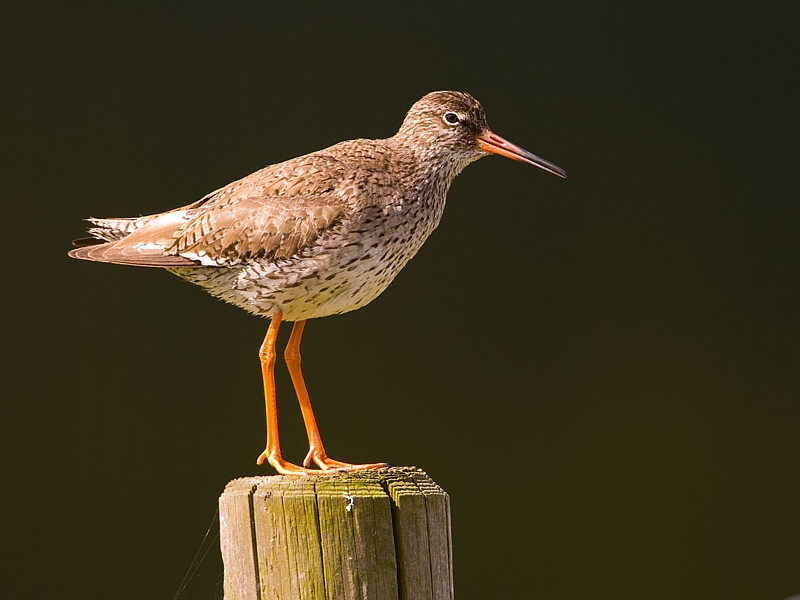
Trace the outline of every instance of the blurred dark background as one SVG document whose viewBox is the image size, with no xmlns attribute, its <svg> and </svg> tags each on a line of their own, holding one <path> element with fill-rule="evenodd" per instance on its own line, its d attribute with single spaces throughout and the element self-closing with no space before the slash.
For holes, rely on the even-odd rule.
<svg viewBox="0 0 800 600">
<path fill-rule="evenodd" d="M 510 5 L 405 3 L 379 8 L 365 2 L 280 6 L 264 2 L 135 2 L 22 3 L 3 8 L 2 67 L 4 258 L 3 329 L 4 595 L 15 598 L 171 598 L 205 533 L 224 483 L 235 477 L 272 472 L 253 464 L 264 444 L 263 404 L 257 354 L 267 324 L 163 272 L 68 261 L 69 241 L 84 234 L 83 217 L 146 214 L 174 208 L 264 166 L 350 138 L 391 136 L 414 101 L 435 88 L 468 90 L 484 103 L 493 130 L 568 170 L 567 181 L 501 158 L 483 159 L 456 179 L 440 229 L 378 301 L 355 313 L 309 323 L 303 347 L 306 375 L 328 451 L 339 459 L 420 465 L 451 494 L 458 598 L 781 600 L 800 591 L 800 317 L 797 167 L 798 3 L 694 2 L 569 2 Z M 288 378 L 280 368 L 279 403 L 285 456 L 301 461 L 306 441 Z M 182 598 L 214 598 L 220 561 L 212 550 L 203 575 Z"/>
</svg>

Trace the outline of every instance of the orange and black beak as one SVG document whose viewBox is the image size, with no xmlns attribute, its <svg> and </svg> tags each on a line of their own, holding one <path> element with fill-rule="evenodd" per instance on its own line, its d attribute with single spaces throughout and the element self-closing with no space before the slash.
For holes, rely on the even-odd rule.
<svg viewBox="0 0 800 600">
<path fill-rule="evenodd" d="M 476 138 L 481 149 L 486 152 L 496 154 L 535 166 L 560 177 L 566 178 L 566 173 L 563 169 L 552 163 L 541 158 L 510 142 L 488 130 L 486 130 Z"/>
</svg>

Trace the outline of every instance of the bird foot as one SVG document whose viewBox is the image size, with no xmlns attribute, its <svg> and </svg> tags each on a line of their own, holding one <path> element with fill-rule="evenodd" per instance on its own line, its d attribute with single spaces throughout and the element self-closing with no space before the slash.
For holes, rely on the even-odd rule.
<svg viewBox="0 0 800 600">
<path fill-rule="evenodd" d="M 287 461 L 278 456 L 269 456 L 267 451 L 263 451 L 256 461 L 259 466 L 266 461 L 280 474 L 285 475 L 304 475 L 308 476 L 324 474 L 326 471 L 319 469 L 313 469 L 305 468 Z"/>
<path fill-rule="evenodd" d="M 310 449 L 303 462 L 304 467 L 309 467 L 312 461 L 318 465 L 324 471 L 346 471 L 363 470 L 389 467 L 389 463 L 378 463 L 356 464 L 340 461 L 327 457 L 324 451 L 316 448 Z"/>
<path fill-rule="evenodd" d="M 279 456 L 271 455 L 266 450 L 257 458 L 257 464 L 261 465 L 266 461 L 279 473 L 283 475 L 299 475 L 311 476 L 331 473 L 389 467 L 389 463 L 353 464 L 328 458 L 323 452 L 315 451 L 310 451 L 306 457 L 302 467 L 283 459 Z M 308 468 L 312 461 L 321 467 L 318 469 Z"/>
</svg>

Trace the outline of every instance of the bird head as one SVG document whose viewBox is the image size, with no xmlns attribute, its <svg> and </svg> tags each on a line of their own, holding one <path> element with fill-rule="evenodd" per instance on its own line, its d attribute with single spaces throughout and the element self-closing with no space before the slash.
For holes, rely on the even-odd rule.
<svg viewBox="0 0 800 600">
<path fill-rule="evenodd" d="M 426 155 L 455 163 L 460 167 L 489 154 L 495 154 L 535 166 L 560 177 L 566 177 L 566 172 L 559 167 L 535 155 L 492 132 L 487 125 L 485 112 L 481 104 L 468 93 L 454 91 L 438 91 L 427 94 L 412 106 L 396 136 L 410 146 L 421 148 Z"/>
</svg>

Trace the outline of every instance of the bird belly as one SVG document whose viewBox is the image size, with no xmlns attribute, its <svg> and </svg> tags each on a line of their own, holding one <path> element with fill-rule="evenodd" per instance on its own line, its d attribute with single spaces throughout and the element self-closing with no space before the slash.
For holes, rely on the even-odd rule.
<svg viewBox="0 0 800 600">
<path fill-rule="evenodd" d="M 363 307 L 380 295 L 415 254 L 438 224 L 444 204 L 444 191 L 429 196 L 435 200 L 434 206 L 424 206 L 419 203 L 402 204 L 396 207 L 370 207 L 359 212 L 357 217 L 331 228 L 298 254 L 285 258 L 246 258 L 227 266 L 172 269 L 177 275 L 199 285 L 215 296 L 257 315 L 268 317 L 282 311 L 284 320 L 295 321 L 345 313 Z"/>
<path fill-rule="evenodd" d="M 288 322 L 344 313 L 363 307 L 381 294 L 422 245 L 423 237 L 397 229 L 390 234 L 361 237 L 357 243 L 325 240 L 298 256 L 279 260 L 251 259 L 239 265 L 224 267 L 202 267 L 187 269 L 171 269 L 174 273 L 202 287 L 215 296 L 257 315 L 268 317 L 280 311 Z"/>
</svg>

